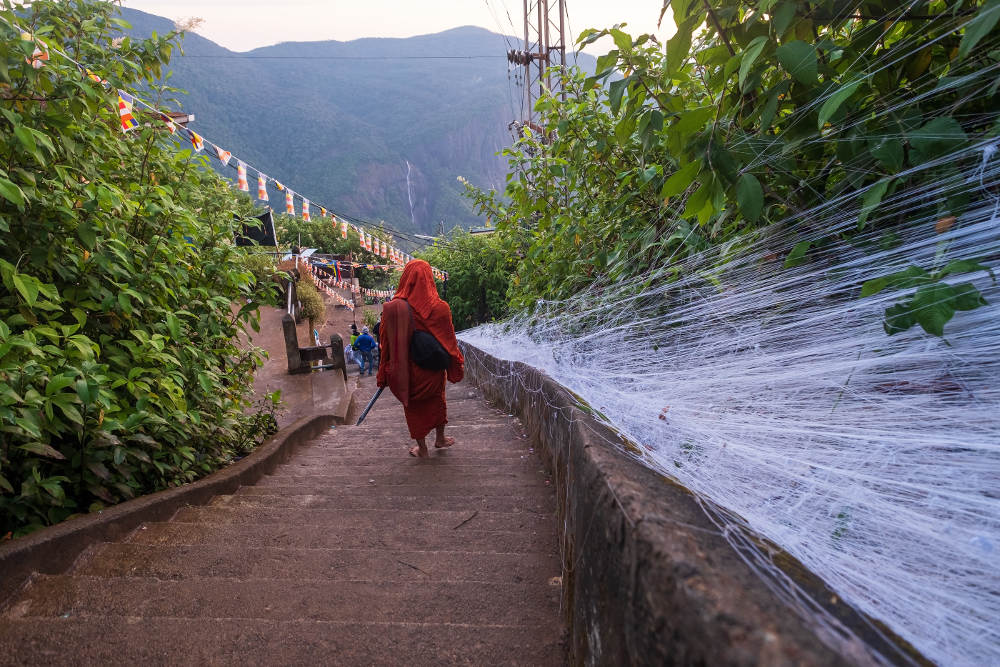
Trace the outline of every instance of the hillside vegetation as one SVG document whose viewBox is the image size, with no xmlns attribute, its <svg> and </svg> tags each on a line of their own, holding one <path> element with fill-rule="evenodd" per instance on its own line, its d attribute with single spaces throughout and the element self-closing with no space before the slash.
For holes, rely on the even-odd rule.
<svg viewBox="0 0 1000 667">
<path fill-rule="evenodd" d="M 500 240 L 480 241 L 506 257 L 518 258 L 506 287 L 513 308 L 530 308 L 537 300 L 565 298 L 588 286 L 656 273 L 661 281 L 678 277 L 684 258 L 699 255 L 721 265 L 741 249 L 760 243 L 765 260 L 787 268 L 810 261 L 813 252 L 825 243 L 812 228 L 810 211 L 839 209 L 841 215 L 856 217 L 854 231 L 838 236 L 839 242 L 885 230 L 880 241 L 885 247 L 900 243 L 896 232 L 908 219 L 936 219 L 930 237 L 962 224 L 969 198 L 960 191 L 912 200 L 907 211 L 879 209 L 896 191 L 932 193 L 936 183 L 956 180 L 975 171 L 982 156 L 944 161 L 943 157 L 999 135 L 1000 6 L 996 2 L 846 2 L 832 0 L 808 4 L 777 0 L 701 3 L 687 0 L 665 4 L 679 29 L 665 47 L 649 36 L 632 36 L 619 29 L 583 32 L 580 45 L 608 34 L 617 48 L 598 59 L 595 76 L 575 70 L 565 73 L 566 102 L 550 96 L 537 103 L 545 135 L 527 137 L 508 152 L 509 181 L 501 192 L 469 187 L 478 209 L 496 224 Z M 886 310 L 886 333 L 918 326 L 938 336 L 955 311 L 975 309 L 984 302 L 971 283 L 949 284 L 943 278 L 984 269 L 975 257 L 943 255 L 934 272 L 916 266 L 857 286 L 862 297 L 889 288 L 919 288 L 913 298 Z M 440 250 L 436 264 L 454 275 L 465 262 L 464 244 L 456 244 L 451 260 Z M 794 247 L 773 258 L 767 258 L 767 238 L 792 234 Z M 872 276 L 885 268 L 873 264 Z"/>
<path fill-rule="evenodd" d="M 484 188 L 502 187 L 507 166 L 499 153 L 513 141 L 506 125 L 519 113 L 519 89 L 509 82 L 505 38 L 480 28 L 466 27 L 405 39 L 372 38 L 343 42 L 284 43 L 243 53 L 231 52 L 196 34 L 186 34 L 182 55 L 171 60 L 171 84 L 187 91 L 177 98 L 184 109 L 195 114 L 197 131 L 297 191 L 339 213 L 386 222 L 395 229 L 434 234 L 442 221 L 446 229 L 478 223 L 457 176 Z M 126 8 L 122 16 L 132 24 L 131 33 L 144 36 L 173 29 L 171 21 Z M 582 55 L 583 63 L 593 66 L 593 59 Z"/>
</svg>

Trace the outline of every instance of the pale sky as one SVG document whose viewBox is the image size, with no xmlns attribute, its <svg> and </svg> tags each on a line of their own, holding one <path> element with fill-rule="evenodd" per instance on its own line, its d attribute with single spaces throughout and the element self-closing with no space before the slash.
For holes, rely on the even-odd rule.
<svg viewBox="0 0 1000 667">
<path fill-rule="evenodd" d="M 205 21 L 195 32 L 231 50 L 242 51 L 286 41 L 352 40 L 363 37 L 406 37 L 437 32 L 464 25 L 480 26 L 495 32 L 523 37 L 523 0 L 279 0 L 123 0 L 122 5 L 175 20 L 190 17 L 200 17 Z M 658 31 L 656 25 L 663 0 L 567 0 L 569 19 L 568 41 L 572 42 L 587 27 L 603 28 L 627 21 L 626 31 L 633 35 L 653 32 L 663 41 L 674 28 L 667 17 L 664 21 L 664 29 Z M 613 45 L 600 45 L 585 50 L 598 56 Z"/>
</svg>

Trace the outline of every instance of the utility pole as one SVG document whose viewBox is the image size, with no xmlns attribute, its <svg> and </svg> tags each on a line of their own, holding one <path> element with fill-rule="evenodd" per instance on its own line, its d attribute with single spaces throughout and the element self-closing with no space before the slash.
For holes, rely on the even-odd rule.
<svg viewBox="0 0 1000 667">
<path fill-rule="evenodd" d="M 509 127 L 516 137 L 522 135 L 526 127 L 536 134 L 543 134 L 544 130 L 539 124 L 534 105 L 547 89 L 565 100 L 565 92 L 561 87 L 560 73 L 552 68 L 566 68 L 566 0 L 523 0 L 524 16 L 524 49 L 508 51 L 508 62 L 524 67 L 521 118 L 513 121 Z"/>
</svg>

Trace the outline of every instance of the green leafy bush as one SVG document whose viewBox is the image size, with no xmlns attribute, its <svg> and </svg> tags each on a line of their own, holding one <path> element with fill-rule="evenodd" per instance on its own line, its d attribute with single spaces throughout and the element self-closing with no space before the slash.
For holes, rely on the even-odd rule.
<svg viewBox="0 0 1000 667">
<path fill-rule="evenodd" d="M 0 23 L 0 143 L 5 159 L 0 171 L 0 365 L 0 532 L 22 532 L 140 494 L 190 481 L 227 462 L 263 435 L 245 410 L 260 351 L 237 343 L 245 324 L 256 326 L 257 296 L 257 284 L 242 251 L 234 246 L 234 213 L 244 207 L 231 188 L 208 167 L 206 159 L 181 150 L 160 120 L 136 112 L 141 125 L 126 136 L 121 129 L 114 90 L 144 88 L 154 97 L 168 91 L 154 85 L 168 61 L 177 36 L 168 35 L 142 41 L 112 39 L 119 25 L 113 3 L 41 0 L 15 14 L 5 2 L 2 18 L 21 25 L 52 47 L 59 47 L 109 81 L 109 91 L 57 54 L 38 70 L 27 62 L 37 43 Z"/>
<path fill-rule="evenodd" d="M 1000 6 L 995 2 L 865 3 L 717 0 L 710 2 L 678 0 L 662 4 L 678 28 L 664 48 L 648 35 L 634 37 L 617 28 L 584 31 L 579 43 L 584 46 L 601 37 L 611 37 L 616 47 L 599 59 L 593 76 L 572 69 L 563 78 L 565 95 L 545 95 L 535 105 L 545 134 L 531 133 L 507 152 L 511 171 L 504 195 L 470 189 L 479 211 L 492 216 L 511 253 L 521 258 L 510 292 L 515 307 L 530 307 L 536 300 L 565 298 L 593 282 L 640 275 L 716 247 L 721 261 L 741 245 L 759 241 L 761 230 L 805 235 L 785 259 L 788 267 L 806 263 L 816 234 L 803 212 L 828 203 L 858 212 L 857 231 L 905 225 L 906 217 L 962 221 L 968 197 L 959 192 L 915 201 L 906 213 L 886 214 L 878 206 L 896 192 L 933 190 L 936 183 L 958 179 L 976 168 L 978 159 L 938 160 L 948 154 L 1000 134 L 997 68 L 1000 63 Z M 906 329 L 911 304 L 887 315 L 887 331 Z M 949 301 L 955 309 L 974 308 L 981 302 L 964 292 Z M 942 327 L 927 321 L 924 330 L 937 334 Z M 872 266 L 872 275 L 884 273 L 884 267 Z M 948 312 L 933 316 L 946 322 Z M 972 261 L 949 256 L 945 261 Z"/>
<path fill-rule="evenodd" d="M 463 329 L 503 317 L 508 313 L 508 294 L 517 265 L 517 258 L 498 234 L 471 234 L 456 227 L 445 242 L 431 247 L 419 254 L 421 258 L 448 273 L 447 292 L 445 296 L 444 284 L 439 282 L 439 291 L 446 297 L 451 308 L 456 329 Z"/>
<path fill-rule="evenodd" d="M 303 274 L 300 278 L 296 285 L 296 291 L 298 299 L 301 305 L 301 314 L 309 323 L 310 332 L 315 328 L 316 322 L 324 320 L 325 314 L 325 303 L 309 274 Z"/>
</svg>

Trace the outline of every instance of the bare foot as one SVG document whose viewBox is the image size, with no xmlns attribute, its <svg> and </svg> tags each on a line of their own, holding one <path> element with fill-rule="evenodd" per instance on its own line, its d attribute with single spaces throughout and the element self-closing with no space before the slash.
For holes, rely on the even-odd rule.
<svg viewBox="0 0 1000 667">
<path fill-rule="evenodd" d="M 455 439 L 451 437 L 443 437 L 443 443 L 440 439 L 435 441 L 435 448 L 446 448 L 451 446 L 455 444 Z"/>
<path fill-rule="evenodd" d="M 409 454 L 414 457 L 423 458 L 429 457 L 428 449 L 424 446 L 419 445 L 415 445 L 409 449 Z"/>
</svg>

